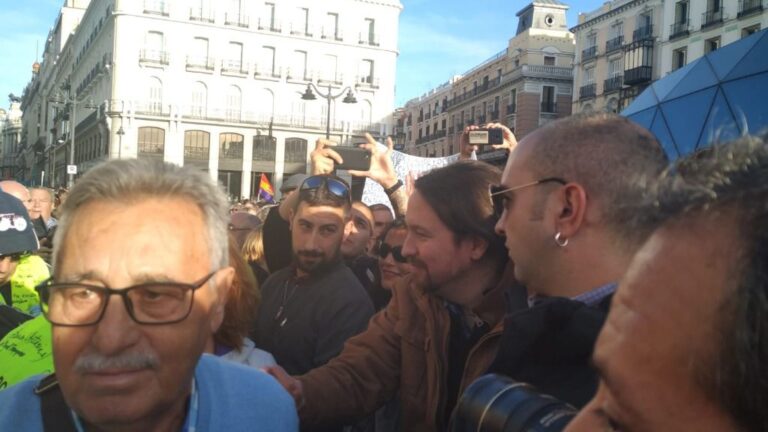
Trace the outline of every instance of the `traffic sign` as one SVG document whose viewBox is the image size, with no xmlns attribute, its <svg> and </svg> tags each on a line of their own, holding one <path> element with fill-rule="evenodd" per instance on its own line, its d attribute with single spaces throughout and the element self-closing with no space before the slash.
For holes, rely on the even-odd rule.
<svg viewBox="0 0 768 432">
<path fill-rule="evenodd" d="M 73 174 L 71 175 L 77 174 L 77 165 L 67 165 L 67 174 Z"/>
</svg>

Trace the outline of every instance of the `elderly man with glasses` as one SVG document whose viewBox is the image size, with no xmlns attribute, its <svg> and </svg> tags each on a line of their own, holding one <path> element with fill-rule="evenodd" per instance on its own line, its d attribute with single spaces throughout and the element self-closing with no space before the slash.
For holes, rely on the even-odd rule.
<svg viewBox="0 0 768 432">
<path fill-rule="evenodd" d="M 640 197 L 646 182 L 656 177 L 668 164 L 662 147 L 650 132 L 622 117 L 607 114 L 576 116 L 550 123 L 523 138 L 509 157 L 499 186 L 491 187 L 491 195 L 498 220 L 495 231 L 504 236 L 510 259 L 515 263 L 515 278 L 527 288 L 529 307 L 506 317 L 500 351 L 490 371 L 502 373 L 516 380 L 534 385 L 540 390 L 578 406 L 583 406 L 596 391 L 597 378 L 589 362 L 592 347 L 605 319 L 612 294 L 635 252 L 650 233 L 646 230 L 628 230 L 623 226 L 626 219 L 624 203 Z"/>
<path fill-rule="evenodd" d="M 234 272 L 227 262 L 227 200 L 206 173 L 161 163 L 134 160 L 108 162 L 89 171 L 76 185 L 66 203 L 57 229 L 53 279 L 39 285 L 43 314 L 51 322 L 55 375 L 32 378 L 0 393 L 0 425 L 13 431 L 66 430 L 246 430 L 285 431 L 298 429 L 295 409 L 290 397 L 267 375 L 203 354 L 210 335 L 222 322 L 226 297 Z"/>
</svg>

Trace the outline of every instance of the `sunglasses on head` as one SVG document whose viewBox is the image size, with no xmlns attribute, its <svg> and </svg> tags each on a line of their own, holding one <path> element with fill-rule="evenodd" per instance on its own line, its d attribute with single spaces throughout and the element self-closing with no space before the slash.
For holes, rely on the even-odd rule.
<svg viewBox="0 0 768 432">
<path fill-rule="evenodd" d="M 407 263 L 407 258 L 402 255 L 402 246 L 395 246 L 393 247 L 386 243 L 382 242 L 379 246 L 378 250 L 378 254 L 382 259 L 386 259 L 389 254 L 391 253 L 395 261 L 401 263 Z"/>
<path fill-rule="evenodd" d="M 490 195 L 492 202 L 494 211 L 494 215 L 497 219 L 500 218 L 505 208 L 505 199 L 507 199 L 506 193 L 526 188 L 551 182 L 555 182 L 563 185 L 567 184 L 567 181 L 561 178 L 555 177 L 548 177 L 535 181 L 512 187 L 508 187 L 501 185 L 490 185 Z"/>
<path fill-rule="evenodd" d="M 326 189 L 333 195 L 346 200 L 350 200 L 351 199 L 349 187 L 343 180 L 335 177 L 323 175 L 314 175 L 316 176 L 311 176 L 304 180 L 299 189 L 300 192 L 316 190 L 325 185 Z"/>
</svg>

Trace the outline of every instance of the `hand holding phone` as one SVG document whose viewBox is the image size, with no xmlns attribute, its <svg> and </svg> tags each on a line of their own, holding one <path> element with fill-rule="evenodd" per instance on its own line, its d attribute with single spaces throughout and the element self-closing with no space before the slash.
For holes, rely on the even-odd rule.
<svg viewBox="0 0 768 432">
<path fill-rule="evenodd" d="M 340 155 L 343 160 L 343 163 L 335 165 L 337 169 L 349 170 L 366 171 L 370 170 L 371 164 L 371 150 L 356 147 L 336 146 L 331 149 Z"/>
</svg>

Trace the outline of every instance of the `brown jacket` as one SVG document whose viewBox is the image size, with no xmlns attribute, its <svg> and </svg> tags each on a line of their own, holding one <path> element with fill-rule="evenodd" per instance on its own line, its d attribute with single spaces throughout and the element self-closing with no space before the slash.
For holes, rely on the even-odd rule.
<svg viewBox="0 0 768 432">
<path fill-rule="evenodd" d="M 351 421 L 369 414 L 394 397 L 399 389 L 402 402 L 402 428 L 408 431 L 445 431 L 444 416 L 446 400 L 445 388 L 447 384 L 447 347 L 450 329 L 450 317 L 440 298 L 411 287 L 407 278 L 396 287 L 389 305 L 371 318 L 367 331 L 348 340 L 341 354 L 322 367 L 316 369 L 298 378 L 302 382 L 305 403 L 299 410 L 302 426 L 318 426 Z M 476 312 L 492 325 L 492 330 L 480 339 L 468 356 L 461 384 L 461 390 L 486 371 L 495 357 L 502 330 L 503 316 L 505 312 L 504 290 L 511 282 L 511 269 L 507 269 L 499 284 L 487 293 L 483 302 Z"/>
</svg>

